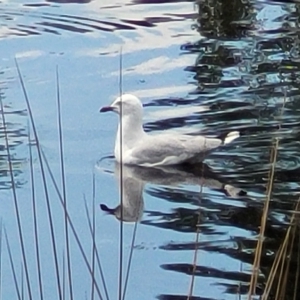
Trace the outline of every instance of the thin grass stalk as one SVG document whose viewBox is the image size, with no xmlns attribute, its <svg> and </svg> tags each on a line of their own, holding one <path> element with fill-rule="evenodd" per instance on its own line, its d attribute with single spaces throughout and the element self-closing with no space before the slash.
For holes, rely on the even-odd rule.
<svg viewBox="0 0 300 300">
<path fill-rule="evenodd" d="M 120 177 L 120 199 L 121 207 L 123 208 L 123 135 L 122 113 L 123 109 L 122 96 L 123 91 L 122 90 L 122 69 L 123 65 L 122 56 L 122 48 L 120 49 L 119 70 L 119 93 L 121 98 L 120 107 L 120 119 L 119 123 L 120 129 Z M 119 291 L 118 289 L 119 297 L 118 295 L 119 300 L 123 299 L 122 298 L 122 290 L 123 262 L 123 209 L 122 209 L 121 208 L 120 217 L 120 230 L 119 251 Z"/>
<path fill-rule="evenodd" d="M 286 259 L 287 248 L 289 237 L 288 235 L 287 239 L 287 243 L 286 241 L 285 246 L 283 249 L 283 250 L 280 262 L 281 264 L 280 272 L 278 278 L 278 282 L 275 297 L 275 299 L 279 299 L 280 295 L 279 297 L 282 288 L 281 284 L 284 272 L 285 266 L 286 266 L 286 262 L 285 257 Z"/>
<path fill-rule="evenodd" d="M 271 198 L 273 187 L 275 171 L 278 151 L 279 144 L 279 140 L 280 139 L 276 138 L 274 148 L 271 149 L 271 158 L 270 160 L 271 164 L 271 168 L 269 172 L 269 177 L 267 189 L 267 194 L 262 216 L 258 242 L 257 243 L 254 260 L 253 266 L 253 270 L 250 283 L 248 298 L 250 300 L 256 288 L 258 275 L 258 271 L 260 264 L 261 255 L 263 242 L 263 238 L 265 230 L 269 208 L 269 203 Z M 280 117 L 282 117 L 284 108 L 286 101 L 286 94 L 284 94 L 284 99 L 281 110 Z M 281 130 L 281 123 L 279 123 L 278 129 Z"/>
<path fill-rule="evenodd" d="M 107 300 L 109 300 L 109 297 L 107 288 L 104 276 L 103 270 L 100 259 L 97 247 L 96 248 L 96 243 L 95 246 L 95 256 L 99 270 L 101 279 L 103 284 L 104 289 L 106 297 Z M 89 212 L 86 204 L 85 206 L 85 207 L 88 223 L 91 235 L 93 235 L 92 228 L 91 219 L 90 221 Z M 94 283 L 91 284 L 94 285 Z M 84 202 L 86 203 L 86 201 Z"/>
<path fill-rule="evenodd" d="M 30 126 L 28 123 L 28 136 L 29 156 L 30 174 L 31 186 L 31 190 L 32 208 L 33 212 L 34 234 L 34 238 L 36 257 L 37 268 L 38 282 L 39 287 L 40 299 L 43 300 L 43 294 L 42 275 L 40 259 L 39 239 L 38 232 L 38 225 L 36 207 L 35 186 L 34 174 L 33 159 L 31 144 L 30 140 L 31 140 Z"/>
<path fill-rule="evenodd" d="M 63 198 L 65 205 L 67 211 L 67 198 L 66 189 L 65 172 L 64 159 L 63 138 L 62 129 L 61 106 L 60 89 L 59 80 L 59 73 L 58 66 L 56 66 L 56 78 L 57 100 L 57 104 L 58 112 L 57 116 L 58 120 L 59 142 L 60 159 L 61 171 L 62 190 L 63 196 Z M 73 291 L 72 278 L 71 261 L 71 257 L 69 241 L 69 236 L 68 223 L 67 218 L 65 213 L 64 216 L 65 238 L 67 265 L 68 278 L 69 290 L 69 295 L 71 300 L 73 300 Z"/>
<path fill-rule="evenodd" d="M 187 300 L 189 300 L 192 298 L 194 285 L 195 280 L 195 276 L 197 264 L 198 250 L 200 233 L 200 229 L 201 213 L 199 208 L 199 213 L 197 221 L 196 236 L 195 244 L 195 248 L 193 260 L 193 265 L 192 276 L 190 284 L 189 291 L 188 295 Z M 201 196 L 203 192 L 203 181 L 201 181 L 199 195 Z M 202 166 L 202 178 L 204 178 L 204 166 Z"/>
<path fill-rule="evenodd" d="M 267 300 L 276 274 L 277 274 L 277 270 L 280 262 L 283 259 L 285 251 L 289 238 L 291 229 L 291 225 L 290 225 L 286 233 L 286 234 L 285 238 L 278 251 L 274 260 L 270 273 L 271 274 L 268 278 L 265 288 L 264 292 L 261 298 L 263 300 Z M 299 198 L 296 206 L 295 211 L 299 210 L 300 206 L 300 198 Z M 291 218 L 291 224 L 293 224 L 296 214 L 293 214 Z"/>
<path fill-rule="evenodd" d="M 269 205 L 273 188 L 274 179 L 277 157 L 279 143 L 279 139 L 277 138 L 276 137 L 274 148 L 272 149 L 271 156 L 271 168 L 269 176 L 267 191 L 266 200 L 264 206 L 261 222 L 260 232 L 259 233 L 259 237 L 255 253 L 255 257 L 253 267 L 253 272 L 252 272 L 250 284 L 248 298 L 250 300 L 252 296 L 255 292 L 257 283 L 259 267 L 260 267 L 260 262 L 262 250 L 263 240 L 266 225 L 269 208 Z"/>
<path fill-rule="evenodd" d="M 83 259 L 94 282 L 97 293 L 100 299 L 103 299 L 98 285 L 92 272 L 92 269 L 90 265 L 79 238 L 69 214 L 64 205 L 63 199 L 55 179 L 52 171 L 50 167 L 47 159 L 42 149 L 40 147 L 41 154 L 43 158 L 48 172 L 53 185 L 57 194 L 61 204 L 66 213 L 67 219 L 76 242 L 82 255 Z"/>
<path fill-rule="evenodd" d="M 0 220 L 0 299 L 2 299 L 2 236 L 3 238 L 2 233 L 2 217 Z"/>
<path fill-rule="evenodd" d="M 199 243 L 200 237 L 200 222 L 201 214 L 199 209 L 199 214 L 198 216 L 196 233 L 195 248 L 193 259 L 193 264 L 192 275 L 187 300 L 189 300 L 192 298 L 194 285 L 195 281 L 195 276 L 197 264 L 198 250 Z M 201 186 L 201 190 L 200 194 L 202 194 L 202 184 Z"/>
<path fill-rule="evenodd" d="M 272 267 L 271 270 L 271 272 L 273 268 L 273 266 L 275 271 L 271 273 L 270 271 L 271 276 L 269 276 L 262 299 L 267 299 L 268 296 L 277 271 L 278 266 L 281 259 L 286 251 L 287 244 L 289 236 L 290 226 L 289 228 L 285 238 L 284 242 L 280 248 L 276 256 Z M 274 152 L 274 158 L 276 155 L 276 159 L 271 159 L 272 165 L 272 167 L 269 173 L 269 181 L 267 181 L 273 185 L 274 174 L 273 169 L 273 167 L 275 172 L 275 164 L 277 160 L 277 155 L 278 147 L 275 147 Z M 280 118 L 282 118 L 284 109 L 286 102 L 287 99 L 286 94 L 286 90 L 284 90 L 284 99 L 280 114 Z M 254 274 L 252 273 L 250 289 L 254 288 L 253 287 L 252 282 L 252 278 Z M 282 129 L 281 128 L 281 122 L 279 122 L 278 130 Z M 251 299 L 250 298 L 252 294 L 253 293 L 249 292 L 249 298 L 247 299 Z M 278 138 L 277 137 L 276 142 L 278 146 L 279 142 Z M 269 183 L 268 187 L 269 189 L 270 185 Z"/>
<path fill-rule="evenodd" d="M 19 78 L 21 85 L 27 108 L 35 139 L 37 148 L 38 157 L 40 165 L 43 184 L 44 191 L 45 195 L 47 209 L 47 213 L 50 227 L 52 250 L 54 258 L 55 267 L 56 275 L 57 287 L 59 299 L 62 300 L 62 296 L 60 280 L 60 276 L 58 263 L 58 259 L 56 243 L 54 230 L 54 226 L 52 217 L 52 213 L 47 185 L 45 172 L 42 158 L 40 145 L 36 128 L 29 100 L 27 93 L 22 75 L 16 57 L 15 62 Z"/>
<path fill-rule="evenodd" d="M 67 299 L 66 298 L 66 275 L 65 258 L 65 253 L 63 250 L 62 257 L 62 264 L 63 268 L 62 273 L 62 294 L 63 300 Z"/>
<path fill-rule="evenodd" d="M 284 250 L 285 244 L 285 240 L 284 243 L 280 245 L 280 246 L 277 252 L 272 266 L 270 271 L 270 275 L 269 276 L 265 287 L 264 292 L 261 298 L 263 300 L 267 300 L 272 286 L 276 275 L 277 274 L 277 270 L 281 261 L 282 254 Z"/>
<path fill-rule="evenodd" d="M 109 300 L 108 292 L 105 280 L 101 263 L 98 253 L 97 247 L 95 242 L 95 247 L 93 251 L 95 251 L 95 259 L 97 260 L 97 264 L 100 271 L 100 275 L 103 285 L 106 297 L 107 300 Z M 93 235 L 93 231 L 92 224 L 90 217 L 88 208 L 87 203 L 85 196 L 84 195 L 85 205 L 85 209 L 87 217 L 89 229 L 92 236 Z M 92 282 L 92 286 L 94 286 L 95 288 L 94 282 Z M 92 269 L 93 273 L 94 274 L 95 274 L 94 269 Z"/>
<path fill-rule="evenodd" d="M 294 291 L 293 300 L 297 300 L 298 299 L 297 296 L 297 287 L 299 283 L 299 278 L 300 280 L 299 276 L 300 270 L 300 234 L 298 237 L 298 246 L 297 263 L 297 267 L 295 279 L 295 282 L 294 287 L 295 285 Z M 299 233 L 299 228 L 300 228 L 298 224 L 297 226 L 298 231 Z M 299 217 L 297 221 L 299 222 Z"/>
<path fill-rule="evenodd" d="M 21 300 L 21 296 L 19 287 L 16 274 L 15 268 L 13 260 L 10 246 L 5 227 L 3 227 L 4 231 L 4 234 L 7 248 L 9 257 L 10 265 L 12 270 L 13 278 L 14 283 L 17 294 L 18 299 Z"/>
<path fill-rule="evenodd" d="M 291 257 L 292 255 L 292 251 L 294 243 L 296 228 L 297 230 L 297 226 L 296 222 L 291 224 L 287 232 L 286 237 L 286 241 L 287 241 L 290 236 L 290 232 L 293 225 L 292 241 L 291 244 L 289 248 L 289 254 L 287 255 L 286 253 L 287 249 L 285 252 L 282 256 L 284 261 L 286 257 L 287 259 L 283 280 L 280 278 L 278 286 L 280 287 L 280 295 L 277 288 L 277 292 L 275 300 L 276 299 L 281 299 L 285 298 L 286 287 L 289 270 Z M 296 277 L 295 279 L 294 294 L 294 296 L 297 292 L 297 288 L 299 273 L 299 263 L 298 261 Z M 293 222 L 294 218 L 299 216 L 298 215 L 298 211 L 294 211 L 293 213 L 291 222 Z M 298 202 L 296 210 L 297 209 L 299 208 L 299 202 Z M 288 246 L 286 242 L 286 248 Z"/>
<path fill-rule="evenodd" d="M 23 265 L 21 261 L 21 263 L 21 299 L 24 300 L 24 278 Z"/>
<path fill-rule="evenodd" d="M 240 280 L 239 283 L 237 293 L 238 299 L 241 300 L 241 295 L 242 297 L 241 292 L 241 288 L 242 284 Z M 240 263 L 240 271 L 239 269 L 240 273 L 242 273 L 243 269 L 243 264 L 241 260 Z"/>
<path fill-rule="evenodd" d="M 289 266 L 287 261 L 286 260 L 287 256 L 288 257 L 287 253 L 288 243 L 291 237 L 291 230 L 295 231 L 294 230 L 294 228 L 293 223 L 291 223 L 286 234 L 285 241 L 285 245 L 284 250 L 281 256 L 281 262 L 282 266 L 280 272 L 279 278 L 278 279 L 278 283 L 276 291 L 275 299 L 281 299 L 282 296 L 285 292 L 285 288 L 287 277 L 287 273 L 289 269 Z M 291 248 L 290 251 L 289 255 L 291 255 Z M 292 243 L 293 245 L 293 240 Z M 292 227 L 293 225 L 293 229 Z"/>
<path fill-rule="evenodd" d="M 291 223 L 290 227 L 292 232 L 291 235 L 291 242 L 289 246 L 289 252 L 287 256 L 286 254 L 287 259 L 286 270 L 285 275 L 283 281 L 280 285 L 282 287 L 281 292 L 281 293 L 279 296 L 279 298 L 285 298 L 286 287 L 287 283 L 288 275 L 290 266 L 291 258 L 293 254 L 292 252 L 294 247 L 295 238 L 297 230 L 297 226 L 298 216 L 296 213 L 298 210 L 300 206 L 300 201 L 298 200 L 296 207 L 291 219 Z M 294 290 L 296 290 L 297 285 L 295 285 Z"/>
<path fill-rule="evenodd" d="M 92 233 L 91 231 L 93 244 L 92 255 L 92 271 L 94 275 L 95 273 L 95 267 L 96 249 L 96 243 L 95 238 L 96 234 L 95 217 L 96 213 L 95 215 L 95 174 L 93 171 L 92 182 Z M 95 288 L 94 284 L 92 282 L 91 293 L 91 300 L 94 300 Z"/>
<path fill-rule="evenodd" d="M 6 121 L 4 112 L 4 108 L 2 99 L 2 95 L 0 93 L 0 105 L 2 117 L 4 135 L 5 137 L 5 145 L 7 152 L 10 177 L 11 182 L 12 186 L 13 200 L 15 211 L 17 222 L 18 232 L 21 249 L 22 257 L 25 269 L 26 280 L 29 300 L 30 299 L 32 299 L 31 287 L 30 282 L 27 262 L 24 242 L 21 221 L 20 214 L 19 210 L 16 189 L 16 186 L 14 181 L 13 170 L 10 151 L 9 147 L 8 136 L 7 132 Z"/>
<path fill-rule="evenodd" d="M 288 235 L 286 235 L 286 236 L 283 243 L 280 247 L 278 251 L 272 266 L 270 273 L 271 274 L 268 278 L 265 288 L 264 292 L 261 298 L 262 300 L 266 300 L 269 298 L 269 294 L 273 284 L 280 262 L 282 262 L 282 257 L 283 259 L 284 255 L 288 240 Z"/>
<path fill-rule="evenodd" d="M 290 245 L 289 246 L 289 250 L 288 254 L 284 256 L 284 261 L 286 261 L 285 267 L 285 271 L 283 279 L 283 283 L 282 281 L 280 285 L 281 287 L 281 292 L 279 298 L 280 299 L 286 298 L 284 296 L 286 291 L 286 287 L 290 265 L 292 255 L 292 251 L 294 246 L 295 237 L 296 229 L 296 225 L 294 221 L 290 226 L 292 226 L 291 241 Z M 287 262 L 286 260 L 287 257 Z M 281 298 L 282 296 L 283 298 Z"/>
<path fill-rule="evenodd" d="M 92 192 L 92 201 L 93 199 L 92 206 L 92 223 L 93 241 L 93 255 L 92 259 L 93 271 L 95 274 L 95 265 L 97 249 L 96 242 L 96 209 L 95 211 L 96 205 L 96 189 L 95 174 L 93 171 L 93 182 L 92 187 L 93 185 Z M 109 300 L 108 294 L 106 290 L 106 294 L 107 300 Z M 104 280 L 103 280 L 105 288 L 106 289 L 106 287 L 105 280 Z M 93 295 L 95 287 L 93 283 L 93 285 Z M 93 298 L 94 300 L 94 295 Z M 103 278 L 104 279 L 104 275 Z"/>
<path fill-rule="evenodd" d="M 129 259 L 128 261 L 127 270 L 125 278 L 124 287 L 123 296 L 122 300 L 125 300 L 126 293 L 128 284 L 129 276 L 132 263 L 133 252 L 136 235 L 137 229 L 138 220 L 137 222 L 136 220 L 135 224 L 133 234 L 131 245 Z"/>
<path fill-rule="evenodd" d="M 106 299 L 110 300 L 109 299 L 109 296 L 107 288 L 105 281 L 103 270 L 102 268 L 100 259 L 99 254 L 97 250 L 97 247 L 96 250 L 96 259 L 100 274 L 104 289 L 106 297 Z"/>
<path fill-rule="evenodd" d="M 94 251 L 95 247 L 94 240 L 94 229 L 92 223 L 88 206 L 87 201 L 84 193 L 83 195 L 85 207 L 86 217 L 87 217 L 89 229 L 92 237 L 92 262 L 91 267 L 93 275 L 94 277 L 95 275 L 95 268 Z M 91 300 L 95 299 L 94 298 L 94 283 L 92 280 L 91 289 Z M 86 297 L 87 299 L 87 296 Z"/>
</svg>

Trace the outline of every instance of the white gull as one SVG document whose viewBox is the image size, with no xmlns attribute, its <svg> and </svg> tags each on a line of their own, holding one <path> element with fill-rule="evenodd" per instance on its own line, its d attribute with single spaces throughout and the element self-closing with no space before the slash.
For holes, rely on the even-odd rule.
<svg viewBox="0 0 300 300">
<path fill-rule="evenodd" d="M 116 160 L 120 163 L 128 165 L 137 165 L 149 167 L 175 165 L 186 163 L 200 162 L 213 150 L 223 145 L 230 143 L 239 136 L 239 132 L 235 131 L 228 133 L 224 140 L 220 138 L 211 138 L 199 135 L 193 136 L 184 134 L 168 133 L 162 133 L 151 135 L 147 134 L 143 128 L 143 107 L 141 102 L 136 96 L 129 94 L 125 94 L 117 98 L 110 106 L 102 107 L 99 112 L 112 111 L 118 113 L 120 118 L 115 144 L 114 152 Z M 122 146 L 120 148 L 121 140 L 122 136 Z M 122 147 L 122 157 L 120 151 Z"/>
</svg>

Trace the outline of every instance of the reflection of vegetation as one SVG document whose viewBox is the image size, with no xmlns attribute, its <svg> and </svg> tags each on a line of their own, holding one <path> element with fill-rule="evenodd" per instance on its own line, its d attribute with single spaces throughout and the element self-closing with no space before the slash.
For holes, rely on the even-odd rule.
<svg viewBox="0 0 300 300">
<path fill-rule="evenodd" d="M 299 124 L 299 64 L 297 60 L 297 27 L 287 32 L 280 27 L 275 31 L 262 30 L 254 31 L 258 25 L 253 23 L 254 15 L 249 1 L 223 1 L 199 1 L 199 15 L 197 28 L 202 37 L 198 43 L 191 45 L 185 45 L 184 49 L 199 53 L 195 66 L 190 66 L 186 69 L 193 73 L 199 88 L 195 96 L 198 104 L 202 102 L 211 104 L 211 112 L 190 117 L 191 124 L 204 123 L 210 132 L 239 128 L 244 134 L 239 143 L 239 148 L 231 157 L 231 165 L 224 163 L 217 171 L 230 182 L 235 183 L 259 194 L 269 193 L 267 203 L 264 197 L 248 196 L 229 199 L 218 191 L 212 193 L 171 189 L 151 190 L 152 196 L 172 202 L 177 207 L 171 212 L 154 211 L 148 214 L 149 219 L 142 223 L 170 230 L 191 233 L 199 232 L 203 239 L 184 242 L 172 241 L 159 248 L 168 251 L 191 251 L 200 250 L 212 253 L 218 253 L 236 260 L 247 266 L 252 265 L 256 255 L 258 279 L 253 278 L 251 291 L 262 294 L 270 288 L 271 298 L 296 299 L 299 294 L 299 220 L 298 216 L 299 172 Z M 163 264 L 162 268 L 195 276 L 231 280 L 232 283 L 216 282 L 225 287 L 227 293 L 243 295 L 249 293 L 250 272 L 247 267 L 235 272 L 201 265 L 197 260 L 196 263 L 185 263 Z M 89 218 L 93 248 L 92 258 L 85 263 L 91 280 L 92 289 L 101 284 L 95 278 L 94 260 L 96 255 L 95 238 L 95 229 Z M 3 173 L 6 178 L 14 170 L 13 177 L 16 181 L 19 168 L 12 155 L 8 156 L 5 148 L 1 148 L 1 162 L 10 160 L 13 166 L 11 171 L 4 163 Z M 188 118 L 180 118 L 172 122 L 164 121 L 169 126 L 183 126 Z M 160 295 L 158 299 L 187 299 L 187 295 Z M 285 93 L 287 97 L 284 111 L 281 109 Z M 37 257 L 33 252 L 27 254 L 26 258 Z M 71 227 L 72 221 L 66 215 L 68 226 Z M 22 281 L 15 284 L 17 289 L 21 289 Z M 294 58 L 289 57 L 285 52 L 292 51 Z M 68 294 L 68 276 L 64 282 Z M 65 268 L 67 264 L 64 259 L 60 272 Z M 46 270 L 38 270 L 40 275 L 45 274 Z M 66 206 L 62 205 L 62 212 L 66 213 Z M 193 205 L 193 208 L 182 208 L 186 205 Z M 14 261 L 18 263 L 20 259 L 15 256 Z M 263 242 L 258 248 L 257 240 Z M 11 129 L 7 121 L 5 127 Z M 1 130 L 1 138 L 6 135 Z M 188 299 L 201 299 L 193 296 Z M 262 219 L 262 211 L 266 213 Z M 13 140 L 8 143 L 13 146 Z M 29 274 L 31 281 L 33 275 Z M 76 229 L 72 234 L 76 235 Z"/>
<path fill-rule="evenodd" d="M 285 237 L 280 244 L 279 248 L 274 251 L 275 255 L 271 270 L 268 270 L 269 274 L 263 294 L 261 299 L 269 299 L 269 294 L 274 294 L 275 299 L 288 299 L 288 294 L 295 299 L 298 292 L 297 290 L 300 289 L 298 277 L 299 279 L 300 261 L 300 256 L 296 253 L 300 252 L 299 218 L 300 206 L 300 196 L 290 218 L 290 223 L 286 231 Z M 254 260 L 252 273 L 249 290 L 249 299 L 255 293 L 258 279 L 259 271 L 258 271 L 261 266 L 262 256 L 262 251 L 264 246 L 265 230 L 267 225 L 271 198 L 272 196 L 277 158 L 279 147 L 279 138 L 274 138 L 274 145 L 271 150 L 270 162 L 271 164 L 268 176 L 268 181 L 266 193 L 266 198 L 263 209 L 260 227 L 259 236 L 257 243 Z M 282 116 L 286 99 L 285 97 L 281 111 Z M 296 247 L 293 246 L 296 239 Z M 281 124 L 279 124 L 279 131 L 281 128 Z M 292 266 L 297 266 L 295 270 Z M 291 282 L 287 283 L 289 278 Z"/>
<path fill-rule="evenodd" d="M 233 0 L 234 1 L 226 0 L 224 1 L 220 0 L 216 1 L 206 0 L 199 0 L 198 3 L 199 16 L 198 17 L 198 30 L 201 34 L 201 35 L 209 38 L 222 37 L 239 38 L 247 34 L 246 30 L 250 29 L 252 25 L 251 14 L 252 12 L 251 1 Z"/>
<path fill-rule="evenodd" d="M 254 17 L 250 1 L 235 0 L 233 1 L 217 1 L 203 0 L 197 2 L 199 14 L 196 27 L 202 38 L 197 43 L 185 45 L 183 48 L 188 51 L 199 52 L 195 65 L 186 69 L 195 73 L 194 79 L 198 82 L 199 89 L 207 88 L 226 87 L 231 83 L 222 80 L 224 68 L 233 67 L 241 63 L 241 57 L 238 52 L 241 47 L 239 39 L 243 37 L 247 37 L 252 26 Z"/>
<path fill-rule="evenodd" d="M 274 16 L 269 15 L 266 23 L 257 21 L 256 15 L 267 9 L 269 5 L 254 6 L 250 1 L 220 1 L 198 0 L 197 4 L 199 13 L 195 27 L 201 36 L 197 43 L 183 45 L 183 50 L 198 54 L 195 64 L 186 68 L 194 77 L 197 88 L 193 95 L 195 103 L 210 104 L 211 112 L 202 112 L 198 119 L 212 134 L 221 130 L 240 130 L 244 135 L 239 142 L 239 149 L 232 152 L 232 160 L 230 164 L 221 166 L 212 160 L 211 164 L 219 168 L 221 174 L 233 184 L 239 183 L 244 189 L 256 191 L 261 197 L 243 197 L 237 200 L 237 205 L 229 206 L 225 198 L 219 195 L 202 194 L 198 202 L 191 202 L 191 195 L 182 195 L 178 204 L 189 203 L 201 207 L 189 210 L 177 208 L 170 213 L 158 212 L 149 212 L 149 216 L 154 217 L 145 224 L 178 231 L 199 233 L 201 239 L 185 243 L 179 242 L 168 243 L 160 248 L 170 251 L 189 251 L 200 250 L 221 253 L 252 266 L 254 270 L 251 281 L 248 273 L 241 268 L 232 284 L 228 284 L 226 293 L 243 294 L 261 294 L 264 299 L 297 299 L 300 293 L 299 276 L 300 261 L 299 226 L 299 195 L 300 183 L 299 176 L 300 162 L 299 135 L 298 128 L 300 123 L 299 104 L 299 24 L 298 7 L 282 6 L 283 13 Z M 208 273 L 217 278 L 227 279 L 227 272 L 213 269 L 201 274 L 202 266 L 198 263 L 181 265 L 174 263 L 163 268 L 198 276 L 204 276 Z M 157 191 L 157 197 L 167 199 L 179 199 L 176 191 L 164 189 L 162 194 Z M 225 237 L 228 227 L 246 231 L 249 236 L 227 235 L 228 240 L 218 240 Z M 160 299 L 172 299 L 171 295 L 163 295 Z M 192 119 L 193 125 L 198 122 L 195 114 Z"/>
<path fill-rule="evenodd" d="M 222 200 L 215 203 L 208 199 L 212 197 L 203 196 L 200 202 L 199 200 L 200 209 L 175 208 L 173 213 L 168 213 L 148 211 L 149 221 L 143 221 L 144 224 L 166 229 L 192 233 L 199 229 L 202 237 L 200 242 L 170 242 L 160 247 L 168 251 L 186 251 L 203 250 L 211 253 L 215 252 L 224 254 L 246 264 L 252 264 L 258 252 L 256 248 L 257 243 L 255 239 L 241 236 L 231 236 L 229 240 L 217 240 L 227 228 L 236 228 L 242 230 L 252 231 L 254 236 L 259 236 L 260 234 L 262 212 L 267 210 L 260 204 L 253 203 L 253 199 L 247 197 L 238 201 L 244 203 L 245 207 L 241 208 L 235 207 L 228 207 L 228 204 L 221 205 Z M 260 262 L 258 268 L 262 272 L 260 276 L 259 283 L 255 284 L 256 288 L 256 293 L 263 294 L 265 290 L 266 278 L 270 278 L 274 273 L 271 268 L 275 258 L 278 261 L 278 253 L 282 248 L 281 244 L 287 247 L 286 251 L 291 251 L 291 255 L 281 257 L 287 264 L 288 260 L 290 269 L 285 271 L 290 278 L 288 282 L 292 281 L 295 285 L 299 266 L 299 258 L 297 254 L 299 251 L 299 221 L 296 221 L 296 209 L 295 215 L 291 217 L 292 226 L 280 224 L 276 216 L 278 213 L 273 204 L 268 211 L 267 218 L 265 221 L 264 237 L 261 252 L 259 252 Z M 248 275 L 244 272 L 235 272 L 235 278 L 233 281 L 239 282 L 239 284 L 231 284 L 227 291 L 229 293 L 236 293 L 242 287 L 241 294 L 247 294 L 249 290 L 250 275 Z M 213 270 L 213 268 L 204 272 L 215 278 L 229 279 L 228 272 L 219 270 Z M 193 265 L 189 265 L 190 271 L 185 271 L 190 275 L 202 277 L 206 275 L 200 271 L 204 268 L 200 265 L 196 265 L 196 273 L 192 273 Z M 176 190 L 169 189 L 167 196 L 165 191 L 165 200 L 177 199 Z M 181 201 L 173 200 L 179 203 L 191 203 L 192 196 L 181 194 Z M 169 270 L 183 272 L 182 268 L 175 263 L 164 267 Z M 286 290 L 286 294 L 294 291 L 293 284 L 290 283 Z M 199 197 L 199 193 L 194 192 L 194 198 Z M 158 192 L 157 197 L 162 199 L 162 195 Z M 281 254 L 285 253 L 281 250 Z M 289 218 L 287 213 L 286 218 Z"/>
<path fill-rule="evenodd" d="M 9 174 L 8 161 L 10 161 L 12 165 L 12 169 L 15 177 L 17 186 L 21 186 L 24 182 L 20 175 L 23 173 L 24 166 L 26 163 L 26 158 L 22 157 L 18 152 L 18 148 L 24 143 L 23 139 L 26 138 L 25 126 L 21 123 L 23 115 L 26 115 L 24 111 L 19 111 L 13 110 L 11 106 L 7 105 L 4 107 L 6 119 L 5 125 L 3 122 L 3 118 L 0 114 L 0 136 L 1 140 L 0 151 L 0 189 L 11 189 L 11 183 L 9 179 Z M 11 155 L 8 158 L 5 142 L 4 144 L 5 137 L 4 128 L 6 127 L 7 135 L 8 135 L 10 151 Z M 0 90 L 0 95 L 1 99 L 5 99 L 4 90 Z"/>
</svg>

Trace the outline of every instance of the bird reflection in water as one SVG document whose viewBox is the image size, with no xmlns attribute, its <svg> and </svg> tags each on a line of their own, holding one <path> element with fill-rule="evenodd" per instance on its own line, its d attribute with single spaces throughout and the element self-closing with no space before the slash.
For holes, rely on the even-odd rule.
<svg viewBox="0 0 300 300">
<path fill-rule="evenodd" d="M 122 202 L 116 208 L 110 208 L 105 204 L 99 204 L 102 211 L 115 216 L 118 220 L 122 220 L 125 222 L 139 222 L 142 218 L 144 207 L 143 190 L 146 183 L 164 186 L 194 185 L 201 187 L 207 187 L 211 189 L 220 191 L 231 197 L 237 197 L 246 195 L 245 191 L 228 184 L 226 184 L 204 164 L 200 164 L 192 166 L 161 167 L 151 168 L 135 166 L 122 165 L 122 172 L 120 172 L 120 164 L 116 163 L 115 166 L 115 175 L 119 183 L 119 189 L 123 191 L 123 197 Z M 119 178 L 122 173 L 122 182 Z"/>
</svg>

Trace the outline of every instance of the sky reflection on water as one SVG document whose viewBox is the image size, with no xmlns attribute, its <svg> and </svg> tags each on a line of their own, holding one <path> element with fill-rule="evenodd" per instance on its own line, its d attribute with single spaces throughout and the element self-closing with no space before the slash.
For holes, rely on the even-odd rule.
<svg viewBox="0 0 300 300">
<path fill-rule="evenodd" d="M 111 297 L 116 299 L 117 291 L 119 222 L 100 211 L 99 204 L 104 203 L 109 207 L 117 207 L 119 203 L 118 185 L 113 176 L 103 170 L 114 172 L 113 162 L 105 162 L 101 170 L 94 170 L 96 162 L 104 156 L 112 153 L 117 120 L 114 116 L 103 117 L 98 114 L 99 107 L 114 99 L 118 93 L 119 51 L 122 44 L 124 67 L 123 89 L 141 97 L 145 107 L 145 127 L 147 131 L 178 130 L 194 134 L 201 133 L 213 135 L 236 129 L 241 131 L 242 137 L 226 150 L 217 151 L 205 162 L 212 168 L 213 178 L 218 178 L 219 188 L 208 184 L 204 187 L 197 181 L 175 187 L 171 183 L 153 182 L 146 185 L 144 191 L 144 213 L 137 230 L 132 267 L 127 296 L 132 299 L 154 298 L 165 299 L 179 299 L 187 295 L 192 273 L 192 262 L 195 247 L 199 248 L 194 293 L 197 297 L 213 299 L 226 298 L 235 299 L 237 293 L 246 294 L 268 178 L 270 151 L 274 137 L 280 138 L 280 144 L 274 190 L 268 222 L 262 271 L 267 275 L 275 252 L 284 235 L 294 201 L 298 198 L 299 182 L 299 139 L 298 78 L 299 70 L 298 15 L 299 5 L 291 3 L 240 1 L 216 1 L 213 7 L 210 1 L 200 1 L 195 10 L 192 1 L 129 1 L 125 2 L 91 1 L 76 3 L 72 1 L 32 1 L 28 3 L 3 1 L 0 6 L 1 84 L 7 116 L 11 130 L 9 136 L 14 160 L 15 180 L 19 182 L 18 194 L 31 273 L 37 274 L 33 246 L 31 213 L 27 137 L 27 121 L 24 115 L 25 105 L 18 80 L 13 58 L 17 56 L 25 81 L 42 145 L 55 175 L 59 178 L 58 143 L 55 92 L 55 65 L 59 66 L 61 89 L 66 169 L 67 173 L 68 209 L 82 240 L 86 252 L 91 253 L 92 245 L 84 209 L 84 193 L 91 210 L 92 206 L 92 173 L 96 171 L 96 207 L 97 245 L 103 259 L 103 267 Z M 45 298 L 52 300 L 57 289 L 49 240 L 49 233 L 39 169 L 35 152 L 39 223 Z M 9 235 L 14 258 L 17 263 L 17 274 L 21 274 L 19 243 L 9 187 L 6 150 L 1 146 L 1 216 Z M 72 238 L 71 243 L 73 266 L 74 293 L 77 298 L 90 293 L 90 278 L 76 244 Z M 63 211 L 56 198 L 53 188 L 50 188 L 60 260 L 62 266 L 64 244 L 63 229 Z M 10 266 L 7 262 L 2 265 L 3 297 L 15 298 Z M 126 259 L 130 250 L 133 224 L 126 224 L 124 235 Z M 224 192 L 224 183 L 245 190 L 248 194 L 236 197 Z M 200 220 L 200 244 L 195 243 L 198 220 Z M 34 294 L 38 295 L 37 277 L 32 276 Z M 8 260 L 7 251 L 3 250 L 4 262 Z M 164 174 L 163 178 L 170 179 L 171 175 Z"/>
</svg>

